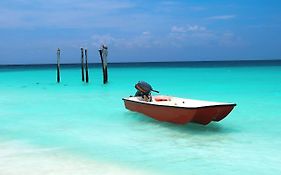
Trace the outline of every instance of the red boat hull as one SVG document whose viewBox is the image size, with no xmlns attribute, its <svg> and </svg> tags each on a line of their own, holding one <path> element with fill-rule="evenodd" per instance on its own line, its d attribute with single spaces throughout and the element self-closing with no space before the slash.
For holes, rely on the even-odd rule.
<svg viewBox="0 0 281 175">
<path fill-rule="evenodd" d="M 125 107 L 129 110 L 141 113 L 157 120 L 161 121 L 170 122 L 178 124 L 184 124 L 189 122 L 193 122 L 201 124 L 206 125 L 212 121 L 219 121 L 226 117 L 232 110 L 233 109 L 235 105 L 229 104 L 231 105 L 221 105 L 201 107 L 192 108 L 188 108 L 172 106 L 155 105 L 153 104 L 139 102 L 123 99 L 125 104 Z"/>
</svg>

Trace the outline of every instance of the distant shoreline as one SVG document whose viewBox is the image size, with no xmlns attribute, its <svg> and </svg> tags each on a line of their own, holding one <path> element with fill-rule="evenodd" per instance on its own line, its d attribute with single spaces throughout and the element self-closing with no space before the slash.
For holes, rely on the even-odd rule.
<svg viewBox="0 0 281 175">
<path fill-rule="evenodd" d="M 281 66 L 281 59 L 275 60 L 227 60 L 223 61 L 219 60 L 218 62 L 217 60 L 211 61 L 182 61 L 150 62 L 118 62 L 108 63 L 109 67 L 223 67 L 244 66 Z M 3 65 L 5 64 L 0 64 L 0 68 L 52 68 L 56 66 L 56 64 L 11 64 Z M 61 66 L 71 68 L 80 66 L 80 63 L 62 63 Z M 100 63 L 89 63 L 89 66 L 92 67 L 100 66 L 102 64 Z"/>
</svg>

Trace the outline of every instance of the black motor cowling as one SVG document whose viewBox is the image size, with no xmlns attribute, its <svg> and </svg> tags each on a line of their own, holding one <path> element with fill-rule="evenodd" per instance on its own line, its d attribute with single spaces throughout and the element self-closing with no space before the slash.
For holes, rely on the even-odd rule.
<svg viewBox="0 0 281 175">
<path fill-rule="evenodd" d="M 159 93 L 158 91 L 154 90 L 153 89 L 151 85 L 144 81 L 139 81 L 135 86 L 135 88 L 139 91 L 144 94 L 150 94 L 151 92 L 151 91 Z"/>
</svg>

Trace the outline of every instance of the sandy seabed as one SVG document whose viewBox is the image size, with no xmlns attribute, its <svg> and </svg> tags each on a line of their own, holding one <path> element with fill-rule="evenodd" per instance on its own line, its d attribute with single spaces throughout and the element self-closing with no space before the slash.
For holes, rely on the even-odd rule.
<svg viewBox="0 0 281 175">
<path fill-rule="evenodd" d="M 143 171 L 131 169 L 127 167 L 123 167 L 119 165 L 115 165 L 93 161 L 94 160 L 84 160 L 80 158 L 62 153 L 59 152 L 60 148 L 54 149 L 45 149 L 35 148 L 29 145 L 16 142 L 16 141 L 6 141 L 0 143 L 0 174 L 3 175 L 39 175 L 37 174 L 44 175 L 128 175 L 146 175 L 153 174 Z"/>
</svg>

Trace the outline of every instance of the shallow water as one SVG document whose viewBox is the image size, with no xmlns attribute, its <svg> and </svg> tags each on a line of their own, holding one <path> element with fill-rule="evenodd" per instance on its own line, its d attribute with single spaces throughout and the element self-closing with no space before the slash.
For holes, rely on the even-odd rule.
<svg viewBox="0 0 281 175">
<path fill-rule="evenodd" d="M 129 66 L 109 67 L 109 81 L 108 85 L 103 85 L 100 67 L 90 67 L 90 84 L 81 83 L 80 67 L 62 67 L 62 81 L 59 85 L 55 82 L 56 74 L 55 69 L 47 68 L 0 68 L 0 143 L 12 143 L 30 145 L 30 149 L 50 149 L 52 154 L 66 155 L 75 157 L 77 162 L 90 161 L 100 162 L 110 165 L 125 167 L 133 170 L 156 174 L 225 174 L 281 174 L 281 153 L 280 149 L 281 143 L 280 135 L 281 131 L 281 106 L 279 102 L 281 95 L 281 65 L 277 64 L 264 66 L 259 65 L 211 66 L 204 65 L 188 66 L 181 65 L 175 66 Z M 195 124 L 177 125 L 157 121 L 136 113 L 125 110 L 121 98 L 135 93 L 134 84 L 139 80 L 145 80 L 151 84 L 163 94 L 196 99 L 231 102 L 237 103 L 236 107 L 229 116 L 219 123 L 212 123 L 207 126 L 203 126 Z M 8 168 L 11 175 L 15 167 L 19 167 L 15 164 L 9 164 Z M 94 168 L 85 165 L 84 170 Z M 29 158 L 21 156 L 22 162 Z M 53 164 L 48 164 L 48 168 L 52 168 Z M 56 174 L 68 174 L 62 171 Z M 43 160 L 41 155 L 37 160 Z M 37 156 L 32 154 L 35 161 Z"/>
</svg>

